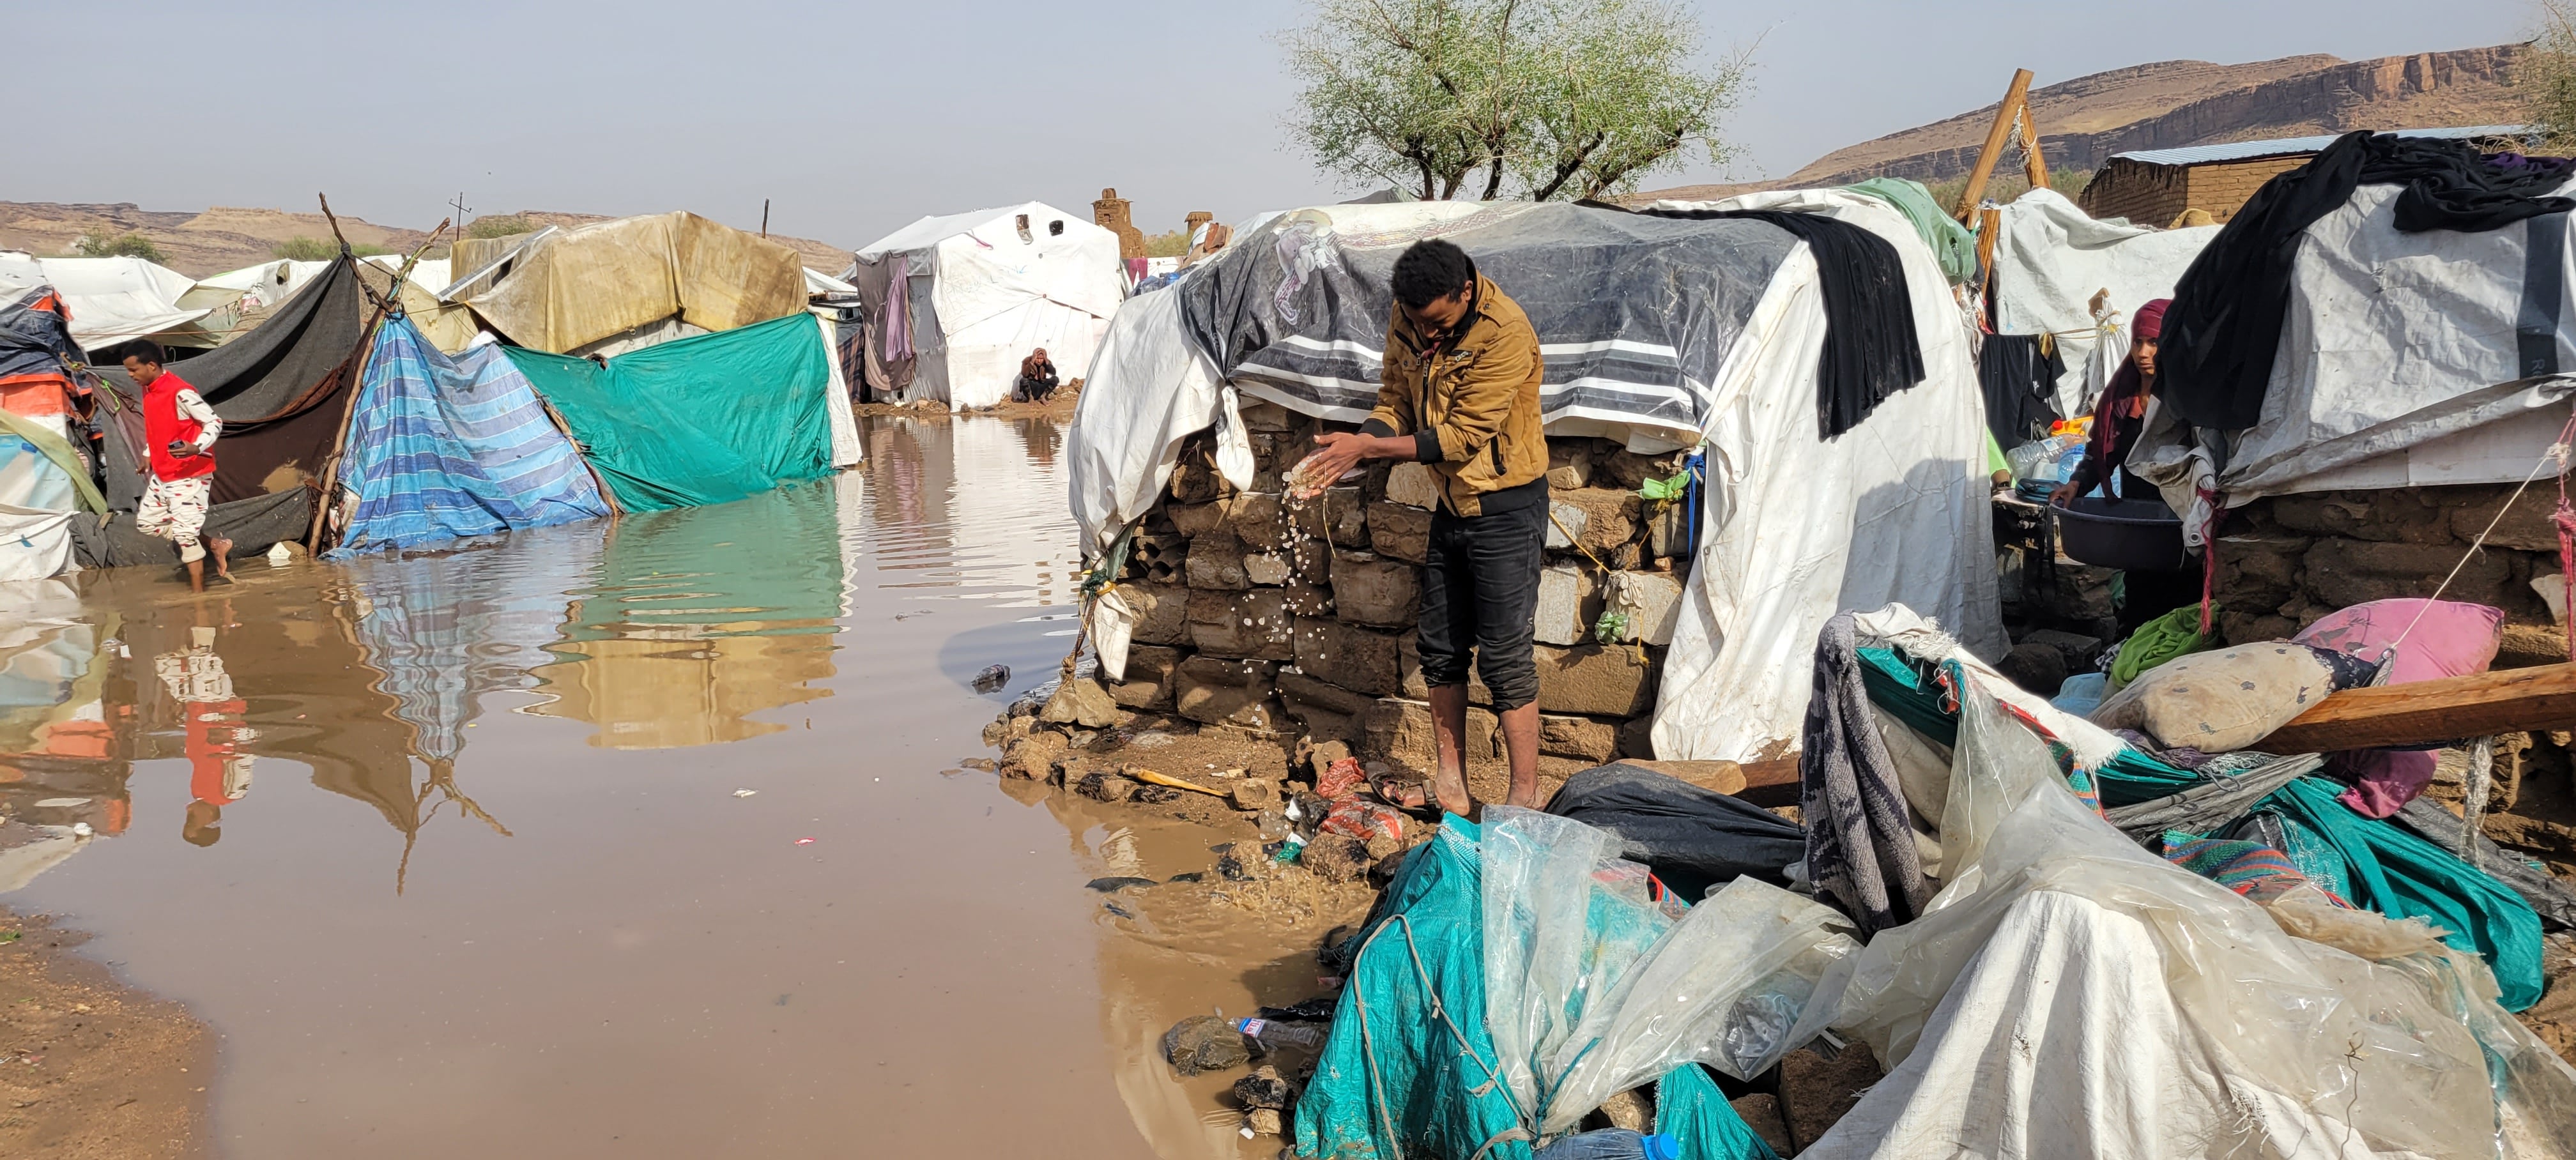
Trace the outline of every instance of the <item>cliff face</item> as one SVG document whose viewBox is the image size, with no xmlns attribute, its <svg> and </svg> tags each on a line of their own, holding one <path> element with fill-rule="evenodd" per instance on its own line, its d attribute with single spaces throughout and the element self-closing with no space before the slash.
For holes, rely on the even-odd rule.
<svg viewBox="0 0 2576 1160">
<path fill-rule="evenodd" d="M 2521 44 L 2349 61 L 2316 54 L 2240 65 L 2171 60 L 2093 74 L 2032 90 L 2031 105 L 2051 168 L 2096 168 L 2117 152 L 2376 129 L 2521 123 L 2526 117 L 2512 83 Z M 1989 106 L 1834 151 L 1782 180 L 1723 187 L 1728 192 L 1841 184 L 1876 176 L 1901 176 L 1932 183 L 1961 177 L 1972 168 L 1997 108 Z M 1658 193 L 1689 197 L 1720 196 L 1712 186 Z"/>
</svg>

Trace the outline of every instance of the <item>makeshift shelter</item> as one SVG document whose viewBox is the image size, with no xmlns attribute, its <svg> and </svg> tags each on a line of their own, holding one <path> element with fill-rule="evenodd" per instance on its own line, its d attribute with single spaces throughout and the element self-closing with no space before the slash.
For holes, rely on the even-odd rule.
<svg viewBox="0 0 2576 1160">
<path fill-rule="evenodd" d="M 1975 648 L 2002 649 L 1977 381 L 1940 264 L 1915 227 L 1884 200 L 1837 190 L 1656 206 L 1670 217 L 1560 204 L 1426 203 L 1321 207 L 1282 214 L 1239 231 L 1236 244 L 1120 312 L 1102 346 L 1067 441 L 1075 513 L 1090 552 L 1104 554 L 1159 501 L 1187 439 L 1213 427 L 1215 465 L 1235 489 L 1253 490 L 1256 460 L 1240 414 L 1244 395 L 1325 420 L 1356 423 L 1373 403 L 1391 298 L 1386 279 L 1397 254 L 1419 238 L 1442 236 L 1461 246 L 1528 314 L 1543 343 L 1542 413 L 1550 436 L 1599 436 L 1643 455 L 1696 449 L 1703 455 L 1695 538 L 1684 506 L 1682 543 L 1695 545 L 1659 680 L 1645 685 L 1656 757 L 1749 759 L 1797 733 L 1808 680 L 1792 663 L 1838 606 L 1903 598 L 1935 605 Z M 1914 371 L 1835 435 L 1822 422 L 1843 383 L 1822 371 L 1829 332 L 1896 335 L 1912 329 Z M 1883 242 L 1872 276 L 1903 286 L 1903 294 L 1829 295 L 1813 247 L 1791 228 L 1831 231 L 1839 253 Z M 1642 711 L 1624 699 L 1558 710 L 1621 718 Z M 1371 629 L 1405 628 L 1409 608 Z M 1568 652 L 1564 665 L 1593 664 L 1594 653 Z"/>
<path fill-rule="evenodd" d="M 2085 414 L 2129 350 L 2126 320 L 2144 303 L 2172 296 L 2175 283 L 2220 229 L 2216 225 L 2168 229 L 2094 219 L 2053 189 L 2034 189 L 1999 210 L 1992 245 L 1992 325 L 1996 336 L 2027 341 L 2050 335 L 2066 369 L 2056 382 L 2052 400 L 2061 418 Z M 2093 297 L 2107 291 L 2101 319 L 2091 313 Z"/>
<path fill-rule="evenodd" d="M 462 277 L 461 284 L 441 290 L 442 299 L 465 304 L 496 333 L 516 346 L 552 353 L 613 355 L 658 341 L 745 327 L 806 310 L 806 280 L 796 250 L 683 211 L 538 231 Z"/>
<path fill-rule="evenodd" d="M 1086 366 L 1126 292 L 1117 234 L 1037 201 L 1019 205 L 919 220 L 859 250 L 844 280 L 858 286 L 869 322 L 871 376 L 867 385 L 882 397 L 940 400 L 955 409 L 990 406 L 1009 397 L 1021 359 L 1042 346 L 1058 367 Z"/>
<path fill-rule="evenodd" d="M 2086 184 L 2079 199 L 2084 211 L 2101 218 L 2119 218 L 2149 226 L 2171 224 L 2188 209 L 2201 209 L 2221 223 L 2229 221 L 2270 178 L 2301 166 L 2338 139 L 2334 134 L 2200 145 L 2114 154 Z M 2488 125 L 2480 126 L 2396 130 L 2395 135 L 2449 140 L 2520 139 L 2530 132 L 2524 126 Z"/>
<path fill-rule="evenodd" d="M 672 341 L 599 361 L 514 347 L 502 348 L 505 356 L 559 415 L 621 510 L 649 510 L 730 502 L 789 482 L 820 477 L 858 459 L 858 441 L 845 394 L 834 388 L 836 362 L 819 321 L 800 309 L 791 315 L 733 330 Z"/>
<path fill-rule="evenodd" d="M 225 304 L 189 305 L 182 302 L 197 287 L 194 279 L 142 258 L 36 258 L 20 252 L 0 252 L 0 295 L 48 284 L 61 294 L 70 310 L 72 338 L 83 348 L 95 354 L 130 339 L 151 338 L 165 346 L 212 347 L 225 341 L 238 318 Z"/>
<path fill-rule="evenodd" d="M 481 346 L 452 359 L 433 348 L 407 317 L 394 317 L 377 330 L 345 443 L 339 483 L 356 501 L 335 554 L 387 548 L 409 548 L 434 541 L 606 516 L 611 511 L 567 436 L 556 428 L 528 381 L 497 346 Z"/>
</svg>

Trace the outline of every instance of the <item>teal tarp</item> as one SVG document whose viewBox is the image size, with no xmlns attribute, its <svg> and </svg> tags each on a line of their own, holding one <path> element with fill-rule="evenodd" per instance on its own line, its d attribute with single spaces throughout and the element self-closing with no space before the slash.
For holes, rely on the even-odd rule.
<svg viewBox="0 0 2576 1160">
<path fill-rule="evenodd" d="M 1453 816 L 1405 860 L 1346 980 L 1331 1036 L 1296 1110 L 1295 1155 L 1332 1160 L 1529 1160 L 1530 1135 L 1502 1077 L 1486 1018 L 1481 829 Z M 1698 1064 L 1687 1064 L 1667 1074 L 1659 1083 L 1657 1131 L 1680 1138 L 1683 1160 L 1778 1160 L 1773 1151 L 1742 1121 Z"/>
<path fill-rule="evenodd" d="M 830 358 L 812 318 L 801 313 L 739 329 L 682 339 L 611 358 L 605 368 L 586 359 L 508 347 L 509 358 L 565 420 L 588 462 L 608 480 L 616 502 L 627 510 L 651 510 L 725 503 L 775 488 L 779 483 L 825 476 L 832 470 L 827 406 Z"/>
<path fill-rule="evenodd" d="M 2388 821 L 2360 817 L 2335 799 L 2343 784 L 2311 774 L 2290 782 L 2248 809 L 2273 809 L 2325 840 L 2342 859 L 2352 904 L 2399 919 L 2421 917 L 2448 933 L 2444 941 L 2456 949 L 2481 955 L 2493 970 L 2505 1009 L 2520 1012 L 2539 1000 L 2543 984 L 2540 919 L 2528 901 L 2497 880 L 2473 868 L 2431 842 Z M 1948 745 L 1956 740 L 1956 713 L 1942 706 L 1945 694 L 1911 661 L 1889 648 L 1865 648 L 1858 651 L 1871 699 L 1921 734 Z M 2132 747 L 2126 749 L 2094 774 L 2103 807 L 2112 808 L 2168 796 L 2203 781 L 2198 775 L 2169 765 Z"/>
</svg>

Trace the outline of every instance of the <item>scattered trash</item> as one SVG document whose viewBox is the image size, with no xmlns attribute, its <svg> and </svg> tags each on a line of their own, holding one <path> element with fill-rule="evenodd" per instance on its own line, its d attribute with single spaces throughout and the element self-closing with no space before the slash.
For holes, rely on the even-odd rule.
<svg viewBox="0 0 2576 1160">
<path fill-rule="evenodd" d="M 1233 1020 L 1231 1025 L 1245 1038 L 1257 1042 L 1267 1054 L 1283 1047 L 1313 1048 L 1321 1046 L 1329 1036 L 1329 1029 L 1302 1024 L 1275 1023 L 1259 1018 Z"/>
<path fill-rule="evenodd" d="M 1231 1069 L 1248 1063 L 1251 1056 L 1250 1044 L 1228 1019 L 1215 1015 L 1200 1015 L 1182 1019 L 1166 1032 L 1161 1044 L 1167 1060 L 1182 1077 L 1193 1077 L 1204 1072 Z"/>
<path fill-rule="evenodd" d="M 1165 881 L 1169 883 L 1179 883 L 1186 882 L 1195 883 L 1204 881 L 1205 876 L 1204 872 L 1193 871 L 1176 874 Z"/>
<path fill-rule="evenodd" d="M 1344 757 L 1330 763 L 1316 778 L 1316 794 L 1329 801 L 1337 801 L 1354 795 L 1367 786 L 1367 775 L 1360 761 L 1356 758 Z"/>
<path fill-rule="evenodd" d="M 1222 792 L 1138 766 L 1131 766 L 1123 771 L 1126 776 L 1155 785 L 1221 797 L 1226 795 Z"/>
<path fill-rule="evenodd" d="M 794 844 L 800 846 L 814 844 L 818 839 L 811 837 L 801 837 L 795 840 Z"/>
<path fill-rule="evenodd" d="M 1679 1139 L 1669 1135 L 1643 1135 L 1633 1130 L 1612 1128 L 1570 1135 L 1532 1153 L 1533 1160 L 1678 1160 L 1681 1154 Z"/>
<path fill-rule="evenodd" d="M 1000 691 L 1009 683 L 1011 671 L 1007 665 L 996 664 L 987 667 L 975 675 L 971 682 L 972 689 L 979 694 L 989 694 Z"/>
<path fill-rule="evenodd" d="M 1130 888 L 1157 885 L 1155 881 L 1149 878 L 1126 876 L 1110 876 L 1093 879 L 1086 883 L 1086 888 L 1097 892 L 1111 893 Z"/>
<path fill-rule="evenodd" d="M 265 555 L 268 564 L 273 568 L 287 566 L 293 560 L 293 553 L 286 542 L 281 541 L 273 545 Z"/>
<path fill-rule="evenodd" d="M 1181 799 L 1183 791 L 1165 786 L 1156 785 L 1138 787 L 1130 796 L 1129 800 L 1141 804 L 1167 804 Z"/>
<path fill-rule="evenodd" d="M 1303 835 L 1292 832 L 1283 840 L 1274 844 L 1277 848 L 1271 852 L 1271 859 L 1275 862 L 1283 864 L 1296 862 L 1308 842 Z M 1265 850 L 1269 850 L 1269 846 L 1265 846 Z"/>
<path fill-rule="evenodd" d="M 92 826 L 85 822 L 74 822 L 71 828 L 72 834 L 77 838 L 87 838 L 92 836 L 94 832 Z"/>
<path fill-rule="evenodd" d="M 1104 909 L 1110 913 L 1118 917 L 1132 920 L 1136 917 L 1134 913 L 1114 900 L 1104 902 Z"/>
<path fill-rule="evenodd" d="M 755 795 L 758 791 L 753 789 L 743 788 L 733 791 L 733 797 L 740 798 L 746 798 Z"/>
<path fill-rule="evenodd" d="M 1267 1063 L 1254 1068 L 1251 1074 L 1237 1080 L 1232 1089 L 1237 1101 L 1247 1109 L 1284 1110 L 1294 1105 L 1295 1089 L 1293 1084 L 1281 1076 L 1276 1068 Z"/>
</svg>

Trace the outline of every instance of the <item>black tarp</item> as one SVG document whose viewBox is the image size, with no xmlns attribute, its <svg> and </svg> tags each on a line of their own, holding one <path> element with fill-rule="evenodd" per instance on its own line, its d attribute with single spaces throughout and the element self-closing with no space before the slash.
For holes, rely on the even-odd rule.
<svg viewBox="0 0 2576 1160">
<path fill-rule="evenodd" d="M 69 334 L 68 321 L 60 310 L 59 299 L 49 287 L 39 286 L 22 294 L 16 301 L 0 304 L 0 384 L 15 379 L 51 378 L 68 381 L 63 360 L 80 360 L 84 354 Z"/>
<path fill-rule="evenodd" d="M 2010 448 L 2046 435 L 2052 423 L 2061 418 L 2055 411 L 2053 391 L 2065 368 L 2062 359 L 2051 343 L 2043 353 L 2043 335 L 1985 335 L 1979 357 L 1979 378 L 1986 408 L 1987 425 L 2001 447 Z"/>
<path fill-rule="evenodd" d="M 201 534 L 205 539 L 224 538 L 234 542 L 228 558 L 241 559 L 263 553 L 280 541 L 302 541 L 310 529 L 313 489 L 298 487 L 212 506 Z M 105 518 L 85 512 L 74 517 L 71 525 L 76 559 L 83 568 L 162 565 L 176 567 L 180 561 L 171 541 L 146 535 L 136 528 L 132 509 L 111 511 Z"/>
<path fill-rule="evenodd" d="M 1184 329 L 1223 374 L 1307 413 L 1357 423 L 1374 406 L 1392 299 L 1389 281 L 1394 261 L 1413 242 L 1436 235 L 1455 243 L 1527 314 L 1543 346 L 1542 420 L 1574 416 L 1700 432 L 1713 417 L 1718 368 L 1796 240 L 1773 225 L 1747 220 L 1677 220 L 1567 204 L 1494 204 L 1449 221 L 1425 221 L 1417 208 L 1391 206 L 1294 213 L 1247 231 L 1168 290 L 1180 295 Z"/>
<path fill-rule="evenodd" d="M 1624 842 L 1622 856 L 1646 865 L 1668 886 L 1695 903 L 1711 887 L 1748 875 L 1776 885 L 1786 885 L 1785 869 L 1805 857 L 1804 828 L 1768 810 L 1658 772 L 1620 762 L 1579 773 L 1567 781 L 1546 806 L 1546 811 L 1612 832 Z"/>
<path fill-rule="evenodd" d="M 224 431 L 216 445 L 213 499 L 218 505 L 268 494 L 270 479 L 284 469 L 300 476 L 318 476 L 340 433 L 348 392 L 353 389 L 360 342 L 368 313 L 353 259 L 341 258 L 271 313 L 256 330 L 208 353 L 172 366 L 224 420 Z M 112 509 L 131 511 L 139 503 L 148 469 L 123 440 L 107 439 L 104 491 Z M 139 406 L 139 391 L 121 369 L 101 368 L 101 375 L 127 405 Z"/>
</svg>

